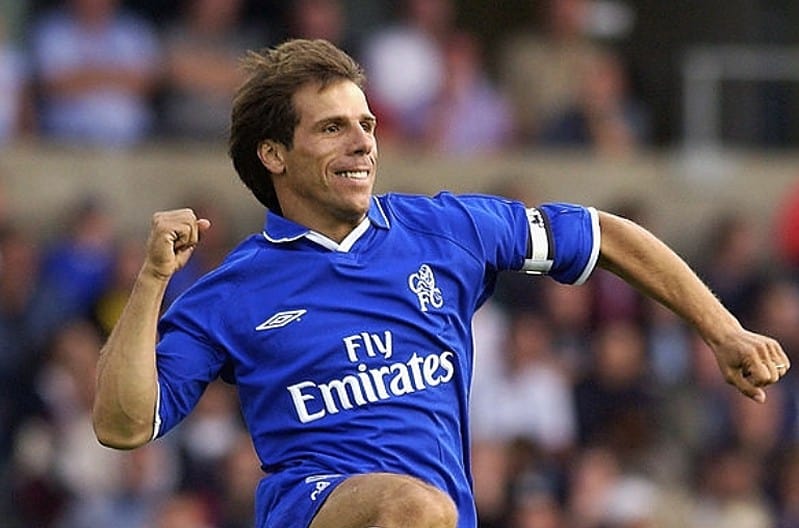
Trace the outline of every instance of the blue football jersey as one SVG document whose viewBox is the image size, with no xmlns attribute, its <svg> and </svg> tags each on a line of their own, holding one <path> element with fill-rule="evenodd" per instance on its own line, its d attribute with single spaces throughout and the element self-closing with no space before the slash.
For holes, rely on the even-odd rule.
<svg viewBox="0 0 799 528">
<path fill-rule="evenodd" d="M 275 475 L 286 470 L 308 475 L 344 475 L 380 471 L 414 475 L 448 492 L 458 505 L 461 528 L 476 526 L 469 465 L 468 395 L 472 374 L 472 316 L 491 293 L 499 270 L 516 270 L 547 274 L 564 283 L 582 283 L 594 267 L 599 249 L 599 228 L 595 209 L 556 202 L 531 209 L 519 202 L 489 196 L 442 193 L 434 197 L 396 194 L 374 196 L 367 220 L 340 246 L 280 216 L 268 212 L 264 231 L 241 242 L 220 267 L 201 279 L 173 304 L 159 323 L 160 340 L 157 349 L 159 384 L 156 436 L 164 435 L 192 410 L 208 383 L 220 376 L 237 385 L 242 412 L 264 470 Z"/>
</svg>

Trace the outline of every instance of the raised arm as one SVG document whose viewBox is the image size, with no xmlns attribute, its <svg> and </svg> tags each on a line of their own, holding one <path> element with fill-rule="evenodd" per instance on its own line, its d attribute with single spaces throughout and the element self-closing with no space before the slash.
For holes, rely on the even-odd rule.
<svg viewBox="0 0 799 528">
<path fill-rule="evenodd" d="M 152 438 L 157 398 L 157 378 L 155 358 L 157 323 L 164 294 L 169 280 L 176 271 L 183 267 L 190 257 L 202 233 L 211 226 L 207 219 L 198 219 L 190 208 L 154 214 L 147 246 L 147 254 L 123 313 L 101 351 L 98 363 L 97 387 L 93 411 L 93 424 L 98 440 L 104 445 L 120 449 L 131 449 L 145 444 Z"/>
<path fill-rule="evenodd" d="M 742 393 L 756 401 L 763 402 L 766 397 L 763 387 L 778 381 L 790 367 L 790 361 L 776 340 L 746 330 L 679 256 L 651 233 L 633 222 L 605 212 L 599 212 L 601 239 L 599 266 L 613 272 L 644 293 L 665 305 L 693 326 L 713 350 L 725 380 L 739 389 Z"/>
</svg>

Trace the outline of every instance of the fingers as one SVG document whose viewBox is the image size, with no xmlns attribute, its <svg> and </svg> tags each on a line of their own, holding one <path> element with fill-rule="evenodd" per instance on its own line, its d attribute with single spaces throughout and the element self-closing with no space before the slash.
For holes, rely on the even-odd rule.
<svg viewBox="0 0 799 528">
<path fill-rule="evenodd" d="M 150 237 L 148 243 L 147 267 L 160 278 L 168 278 L 183 266 L 187 261 L 200 239 L 202 234 L 210 228 L 211 224 L 208 219 L 198 219 L 193 210 L 187 208 L 168 211 L 158 212 L 153 215 Z"/>
<path fill-rule="evenodd" d="M 791 363 L 789 357 L 784 352 L 779 344 L 780 343 L 776 343 L 777 353 L 772 356 L 772 363 L 774 367 L 778 372 L 780 377 L 785 375 L 791 367 Z"/>
<path fill-rule="evenodd" d="M 182 209 L 155 213 L 153 217 L 153 231 L 159 233 L 163 233 L 176 249 L 194 246 L 199 242 L 201 233 L 209 229 L 211 224 L 208 219 L 198 219 L 192 209 Z"/>
<path fill-rule="evenodd" d="M 765 402 L 766 396 L 763 387 L 776 383 L 787 373 L 791 365 L 790 361 L 779 343 L 771 338 L 750 332 L 746 332 L 740 339 L 737 346 L 733 347 L 738 349 L 739 361 L 731 361 L 724 370 L 727 381 L 748 397 L 760 403 Z"/>
<path fill-rule="evenodd" d="M 763 336 L 756 336 L 756 340 L 753 344 L 753 350 L 748 361 L 744 359 L 744 373 L 749 380 L 756 386 L 764 386 L 770 384 L 775 383 L 789 371 L 790 367 L 790 361 L 780 345 L 776 340 Z"/>
<path fill-rule="evenodd" d="M 742 394 L 759 403 L 764 403 L 766 400 L 766 394 L 763 388 L 754 385 L 748 381 L 747 377 L 740 375 L 738 375 L 728 381 L 738 389 Z"/>
</svg>

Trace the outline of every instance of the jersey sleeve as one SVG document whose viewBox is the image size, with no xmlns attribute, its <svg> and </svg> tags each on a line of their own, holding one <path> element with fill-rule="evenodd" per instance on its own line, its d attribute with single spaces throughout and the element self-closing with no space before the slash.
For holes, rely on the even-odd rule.
<svg viewBox="0 0 799 528">
<path fill-rule="evenodd" d="M 595 266 L 599 255 L 600 241 L 600 232 L 597 212 L 594 208 L 564 203 L 547 203 L 535 208 L 527 208 L 527 221 L 529 229 L 527 252 L 521 271 L 533 274 L 547 274 L 559 282 L 567 284 L 581 284 L 587 280 Z"/>
<path fill-rule="evenodd" d="M 447 211 L 449 218 L 459 220 L 452 233 L 453 239 L 467 247 L 476 248 L 480 259 L 488 266 L 496 270 L 515 270 L 533 274 L 549 275 L 558 282 L 569 284 L 581 284 L 587 280 L 596 265 L 600 246 L 600 231 L 597 211 L 593 208 L 579 205 L 559 202 L 546 203 L 534 208 L 527 207 L 523 202 L 487 195 L 453 195 L 442 193 L 435 198 Z M 459 218 L 456 213 L 458 209 L 465 211 L 465 215 Z M 448 230 L 439 228 L 443 233 Z"/>
<path fill-rule="evenodd" d="M 206 284 L 206 288 L 193 288 L 175 302 L 165 314 L 159 323 L 160 340 L 156 348 L 156 364 L 158 376 L 158 396 L 153 438 L 161 437 L 174 427 L 188 415 L 198 402 L 208 384 L 219 376 L 226 362 L 226 355 L 216 343 L 214 336 L 220 332 L 220 324 L 216 319 L 220 302 L 214 288 Z"/>
</svg>

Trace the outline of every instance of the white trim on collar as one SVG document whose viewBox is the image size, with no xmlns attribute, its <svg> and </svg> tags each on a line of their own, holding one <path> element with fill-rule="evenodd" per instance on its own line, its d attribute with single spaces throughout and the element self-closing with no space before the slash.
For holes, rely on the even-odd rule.
<svg viewBox="0 0 799 528">
<path fill-rule="evenodd" d="M 377 196 L 373 196 L 373 200 L 376 206 L 379 211 L 385 225 L 380 227 L 390 228 L 391 223 L 386 213 L 383 208 L 383 206 Z"/>
<path fill-rule="evenodd" d="M 369 227 L 371 222 L 367 216 L 339 243 L 338 243 L 324 235 L 315 231 L 309 231 L 304 235 L 307 239 L 316 243 L 332 251 L 343 252 L 348 252 L 357 241 L 366 231 Z"/>
</svg>

